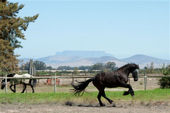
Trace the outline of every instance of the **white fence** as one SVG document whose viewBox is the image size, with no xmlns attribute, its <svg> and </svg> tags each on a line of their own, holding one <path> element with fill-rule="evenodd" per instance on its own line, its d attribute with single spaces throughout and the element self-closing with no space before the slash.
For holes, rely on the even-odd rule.
<svg viewBox="0 0 170 113">
<path fill-rule="evenodd" d="M 91 76 L 47 76 L 45 77 L 32 77 L 32 78 L 40 80 L 41 79 L 51 79 L 53 82 L 54 83 L 53 86 L 54 94 L 56 92 L 57 88 L 56 79 L 72 79 L 72 81 L 73 83 L 75 79 L 83 78 L 86 79 L 93 77 Z M 163 76 L 148 76 L 144 75 L 146 76 L 140 76 L 139 78 L 143 79 L 143 84 L 142 82 L 144 90 L 147 90 L 147 85 L 149 77 L 150 78 L 160 78 Z M 5 93 L 7 93 L 8 92 L 7 85 L 8 84 L 7 79 L 31 79 L 29 78 L 20 78 L 6 77 L 0 77 L 1 81 L 3 79 L 5 79 L 6 85 L 5 89 Z M 128 78 L 131 79 L 131 77 Z"/>
</svg>

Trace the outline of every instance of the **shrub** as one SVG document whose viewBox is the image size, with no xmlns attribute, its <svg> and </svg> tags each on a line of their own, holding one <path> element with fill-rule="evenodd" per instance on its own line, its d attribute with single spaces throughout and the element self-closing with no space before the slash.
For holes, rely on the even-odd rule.
<svg viewBox="0 0 170 113">
<path fill-rule="evenodd" d="M 159 84 L 161 88 L 170 88 L 170 76 L 164 76 L 159 80 Z"/>
</svg>

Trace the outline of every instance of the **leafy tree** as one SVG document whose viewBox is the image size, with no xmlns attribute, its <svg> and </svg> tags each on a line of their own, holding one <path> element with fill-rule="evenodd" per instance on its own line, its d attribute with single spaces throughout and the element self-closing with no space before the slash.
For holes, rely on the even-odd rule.
<svg viewBox="0 0 170 113">
<path fill-rule="evenodd" d="M 14 53 L 14 50 L 17 48 L 23 47 L 21 45 L 20 39 L 25 39 L 25 37 L 23 31 L 26 31 L 30 22 L 34 22 L 37 19 L 38 15 L 37 15 L 30 17 L 26 17 L 22 18 L 17 16 L 19 12 L 24 6 L 25 5 L 20 5 L 17 3 L 13 3 L 9 2 L 6 0 L 0 0 L 0 39 L 1 41 L 0 48 L 3 48 L 4 45 L 7 49 L 0 51 L 1 53 L 0 55 L 1 59 L 0 66 L 0 70 L 4 70 L 4 67 L 3 65 L 2 67 L 3 62 L 1 61 L 3 61 L 7 62 L 4 64 L 7 65 L 9 66 L 5 66 L 6 67 L 8 71 L 14 71 L 18 68 L 17 67 L 18 62 L 17 57 Z M 9 56 L 7 57 L 2 55 L 8 54 Z M 7 50 L 8 52 L 6 52 Z M 12 60 L 12 64 L 11 62 Z M 5 44 L 6 43 L 8 44 Z M 3 54 L 4 53 L 6 54 Z"/>
<path fill-rule="evenodd" d="M 17 66 L 16 66 L 18 63 L 18 59 L 17 61 L 16 56 L 13 55 L 13 49 L 10 45 L 8 41 L 0 39 L 0 71 L 5 72 L 10 72 L 14 70 L 18 70 Z"/>
<path fill-rule="evenodd" d="M 169 65 L 163 70 L 163 74 L 166 75 L 170 75 L 170 65 Z"/>
<path fill-rule="evenodd" d="M 78 69 L 79 68 L 75 67 L 73 73 L 76 75 L 78 75 L 79 71 L 78 73 Z"/>
<path fill-rule="evenodd" d="M 91 66 L 79 66 L 78 69 L 81 70 L 91 70 Z"/>
<path fill-rule="evenodd" d="M 153 73 L 154 69 L 154 64 L 155 63 L 151 62 L 150 67 L 150 73 Z"/>
<path fill-rule="evenodd" d="M 25 62 L 27 63 L 21 65 L 20 68 L 22 70 L 29 70 L 29 62 Z"/>
<path fill-rule="evenodd" d="M 33 63 L 37 71 L 38 70 L 43 70 L 47 69 L 47 67 L 45 63 L 41 61 L 34 61 Z M 25 70 L 29 70 L 29 66 L 30 64 L 31 63 L 27 62 L 21 66 L 20 69 L 24 70 L 23 69 Z M 52 67 L 48 67 L 48 69 L 50 68 Z"/>
<path fill-rule="evenodd" d="M 111 71 L 115 70 L 116 64 L 113 62 L 108 62 L 105 64 L 105 68 L 110 71 Z"/>
<path fill-rule="evenodd" d="M 35 68 L 38 70 L 45 70 L 47 66 L 46 65 L 44 62 L 40 61 L 34 61 Z"/>
<path fill-rule="evenodd" d="M 170 88 L 170 76 L 163 76 L 159 81 L 159 83 L 157 84 L 159 84 L 161 88 Z"/>
<path fill-rule="evenodd" d="M 53 69 L 52 66 L 47 66 L 46 69 L 51 70 Z"/>
<path fill-rule="evenodd" d="M 104 70 L 104 64 L 102 63 L 97 63 L 93 65 L 92 66 L 91 70 Z"/>
</svg>

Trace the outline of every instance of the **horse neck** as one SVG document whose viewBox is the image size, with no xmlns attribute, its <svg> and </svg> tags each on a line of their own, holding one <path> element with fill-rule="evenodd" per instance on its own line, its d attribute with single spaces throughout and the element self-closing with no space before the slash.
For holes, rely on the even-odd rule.
<svg viewBox="0 0 170 113">
<path fill-rule="evenodd" d="M 128 67 L 124 67 L 124 68 L 118 70 L 118 72 L 124 73 L 124 74 L 128 76 L 126 77 L 128 77 L 130 73 L 130 69 L 129 71 Z"/>
<path fill-rule="evenodd" d="M 7 75 L 7 77 L 14 77 L 16 75 L 14 74 L 11 74 Z M 8 82 L 12 79 L 7 78 L 7 82 Z M 5 80 L 5 79 L 4 78 L 4 80 Z"/>
</svg>

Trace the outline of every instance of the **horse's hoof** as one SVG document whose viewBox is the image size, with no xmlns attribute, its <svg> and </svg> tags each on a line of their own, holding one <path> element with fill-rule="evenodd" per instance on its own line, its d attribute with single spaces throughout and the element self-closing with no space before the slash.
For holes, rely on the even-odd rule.
<svg viewBox="0 0 170 113">
<path fill-rule="evenodd" d="M 100 104 L 101 107 L 104 107 L 106 105 L 104 104 Z"/>
<path fill-rule="evenodd" d="M 111 104 L 114 102 L 111 100 L 108 102 Z"/>
</svg>

